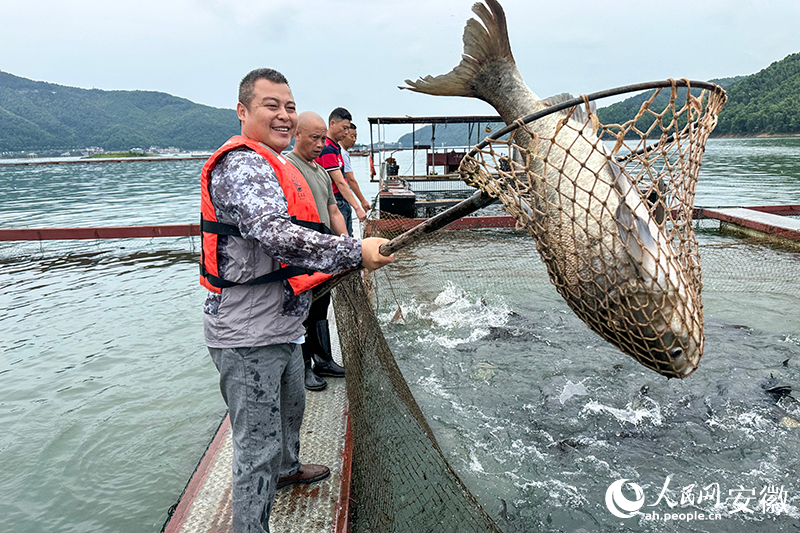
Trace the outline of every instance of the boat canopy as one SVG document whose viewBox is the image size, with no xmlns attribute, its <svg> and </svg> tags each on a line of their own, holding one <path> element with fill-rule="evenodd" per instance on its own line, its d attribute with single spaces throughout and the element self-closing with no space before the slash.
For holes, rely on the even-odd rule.
<svg viewBox="0 0 800 533">
<path fill-rule="evenodd" d="M 404 124 L 445 124 L 468 123 L 490 123 L 503 122 L 502 118 L 498 115 L 478 115 L 474 116 L 438 116 L 416 117 L 409 116 L 397 117 L 368 117 L 369 125 L 383 124 L 387 125 Z"/>
</svg>

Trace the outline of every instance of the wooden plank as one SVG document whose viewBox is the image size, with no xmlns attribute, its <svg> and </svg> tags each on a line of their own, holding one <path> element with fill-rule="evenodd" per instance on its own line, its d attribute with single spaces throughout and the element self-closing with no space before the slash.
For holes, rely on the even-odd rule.
<svg viewBox="0 0 800 533">
<path fill-rule="evenodd" d="M 60 240 L 107 239 L 140 238 L 169 237 L 196 236 L 200 235 L 199 224 L 178 224 L 174 225 L 157 225 L 135 226 L 109 227 L 46 228 L 14 228 L 0 229 L 0 241 L 27 241 Z"/>
</svg>

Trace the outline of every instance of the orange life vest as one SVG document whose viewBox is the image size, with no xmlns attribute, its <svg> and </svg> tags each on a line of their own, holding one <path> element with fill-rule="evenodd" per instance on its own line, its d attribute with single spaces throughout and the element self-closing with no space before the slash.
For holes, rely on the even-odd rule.
<svg viewBox="0 0 800 533">
<path fill-rule="evenodd" d="M 201 250 L 200 283 L 210 291 L 220 293 L 221 289 L 238 285 L 256 285 L 278 281 L 288 280 L 295 294 L 299 294 L 329 279 L 331 275 L 282 264 L 282 268 L 243 283 L 238 283 L 222 279 L 219 275 L 217 256 L 217 243 L 219 234 L 242 238 L 238 227 L 218 222 L 215 209 L 211 201 L 209 188 L 212 171 L 220 159 L 229 151 L 245 146 L 251 149 L 266 159 L 275 172 L 288 203 L 288 212 L 293 223 L 325 233 L 332 233 L 320 220 L 312 193 L 302 174 L 287 160 L 259 142 L 242 136 L 235 136 L 230 139 L 210 157 L 203 167 L 201 175 Z"/>
</svg>

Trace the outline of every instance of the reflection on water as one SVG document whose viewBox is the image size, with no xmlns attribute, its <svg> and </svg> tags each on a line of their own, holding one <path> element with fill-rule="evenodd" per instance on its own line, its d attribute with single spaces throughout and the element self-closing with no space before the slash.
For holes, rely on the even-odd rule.
<svg viewBox="0 0 800 533">
<path fill-rule="evenodd" d="M 669 474 L 672 488 L 717 482 L 726 490 L 772 482 L 788 489 L 792 513 L 798 513 L 798 434 L 780 423 L 784 415 L 800 419 L 789 400 L 776 401 L 763 392 L 765 384 L 800 386 L 797 368 L 800 334 L 796 254 L 707 232 L 701 236 L 707 345 L 699 370 L 687 381 L 667 381 L 650 374 L 602 342 L 577 321 L 549 283 L 532 241 L 505 233 L 463 241 L 443 239 L 430 251 L 410 251 L 393 267 L 411 292 L 399 294 L 404 320 L 395 321 L 392 293 L 381 292 L 384 328 L 412 388 L 453 464 L 506 532 L 535 530 L 588 531 L 619 529 L 661 531 L 657 524 L 613 519 L 604 506 L 605 488 L 618 478 L 639 482 L 651 504 Z M 0 531 L 95 532 L 157 531 L 186 482 L 224 412 L 214 368 L 203 344 L 201 320 L 203 293 L 197 282 L 197 242 L 189 239 L 146 239 L 123 241 L 0 243 L 0 491 Z M 200 161 L 0 168 L 0 227 L 39 227 L 190 223 L 198 218 Z M 800 203 L 797 139 L 710 140 L 698 192 L 698 205 Z M 778 530 L 797 523 L 798 515 L 776 518 L 741 513 L 718 528 L 684 525 L 686 531 Z M 353 158 L 365 195 L 374 197 L 378 186 L 367 182 L 367 158 Z M 491 258 L 469 270 L 464 264 L 479 256 Z"/>
<path fill-rule="evenodd" d="M 696 205 L 707 207 L 736 205 L 741 206 L 763 205 L 800 204 L 800 137 L 787 138 L 735 139 L 713 139 L 708 141 L 698 184 Z"/>
<path fill-rule="evenodd" d="M 196 243 L 182 238 L 28 243 L 0 243 L 0 292 L 3 311 L 0 321 L 0 481 L 4 497 L 0 505 L 0 530 L 17 532 L 158 531 L 226 410 L 216 386 L 217 375 L 204 346 L 201 327 L 202 291 L 197 284 Z M 0 224 L 4 227 L 35 227 L 183 223 L 194 221 L 199 201 L 193 193 L 202 162 L 167 162 L 1 168 L 4 186 L 0 191 Z"/>
<path fill-rule="evenodd" d="M 0 276 L 3 298 L 0 391 L 0 485 L 7 496 L 0 505 L 0 520 L 4 531 L 157 531 L 169 506 L 176 499 L 225 410 L 214 384 L 216 371 L 208 360 L 199 327 L 201 295 L 192 284 L 197 266 L 190 251 L 162 250 L 81 254 L 5 262 Z M 175 242 L 161 242 L 162 246 L 176 246 Z"/>
</svg>

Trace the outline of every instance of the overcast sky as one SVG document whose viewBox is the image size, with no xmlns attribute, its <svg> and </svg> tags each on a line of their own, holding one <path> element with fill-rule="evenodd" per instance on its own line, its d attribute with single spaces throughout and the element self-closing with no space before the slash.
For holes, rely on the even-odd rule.
<svg viewBox="0 0 800 533">
<path fill-rule="evenodd" d="M 251 69 L 264 66 L 280 70 L 289 79 L 299 110 L 311 109 L 325 116 L 337 105 L 349 108 L 359 126 L 367 129 L 366 116 L 383 116 L 494 113 L 488 105 L 474 99 L 434 97 L 396 89 L 405 79 L 448 72 L 460 59 L 463 25 L 471 15 L 471 0 L 142 0 L 121 2 L 114 0 L 0 0 L 0 70 L 27 78 L 83 88 L 162 91 L 206 105 L 233 109 L 240 78 Z M 526 83 L 541 97 L 563 92 L 588 93 L 639 82 L 682 77 L 701 80 L 754 73 L 800 49 L 800 0 L 749 1 L 745 0 L 628 0 L 609 2 L 594 0 L 504 0 L 512 49 Z"/>
</svg>

